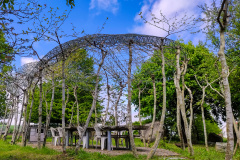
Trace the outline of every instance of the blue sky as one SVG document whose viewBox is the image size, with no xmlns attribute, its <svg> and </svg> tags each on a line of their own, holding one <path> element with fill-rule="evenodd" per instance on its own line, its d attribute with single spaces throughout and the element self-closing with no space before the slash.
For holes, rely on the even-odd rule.
<svg viewBox="0 0 240 160">
<path fill-rule="evenodd" d="M 98 33 L 98 29 L 102 27 L 103 23 L 106 21 L 104 28 L 100 33 L 113 34 L 117 34 L 132 33 L 152 35 L 159 36 L 166 36 L 166 32 L 148 24 L 143 23 L 143 21 L 138 14 L 142 11 L 142 15 L 148 20 L 152 19 L 151 18 L 151 13 L 158 17 L 160 10 L 167 18 L 171 18 L 175 15 L 179 18 L 184 17 L 185 14 L 190 15 L 199 16 L 200 14 L 199 10 L 197 6 L 203 2 L 200 0 L 80 0 L 76 0 L 75 5 L 73 9 L 66 5 L 66 0 L 43 0 L 39 3 L 48 5 L 47 7 L 59 8 L 59 13 L 62 13 L 66 10 L 71 10 L 69 17 L 61 28 L 67 34 L 71 34 L 72 24 L 77 28 L 75 30 L 80 32 L 84 29 L 85 33 L 78 36 L 82 36 L 85 34 L 91 34 Z M 41 57 L 43 56 L 58 44 L 54 42 L 46 42 L 42 41 L 35 44 L 34 47 L 37 51 Z M 204 40 L 204 35 L 192 35 L 188 32 L 178 34 L 174 34 L 168 38 L 174 39 L 181 38 L 186 42 L 192 40 L 196 45 L 199 40 Z M 16 57 L 16 66 L 19 67 L 24 64 L 33 61 L 37 60 L 37 57 Z M 19 26 L 20 31 L 22 27 L 31 26 L 32 21 L 24 25 Z M 61 42 L 65 42 L 74 38 L 65 38 L 67 37 L 61 39 Z"/>
</svg>

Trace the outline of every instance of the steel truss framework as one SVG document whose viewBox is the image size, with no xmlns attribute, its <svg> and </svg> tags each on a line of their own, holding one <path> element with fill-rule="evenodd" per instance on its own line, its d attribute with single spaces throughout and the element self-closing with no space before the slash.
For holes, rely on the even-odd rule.
<svg viewBox="0 0 240 160">
<path fill-rule="evenodd" d="M 67 57 L 72 53 L 78 49 L 94 50 L 98 49 L 99 50 L 104 50 L 108 52 L 109 48 L 114 48 L 119 50 L 123 50 L 127 48 L 130 42 L 131 44 L 132 42 L 133 47 L 142 47 L 147 48 L 151 50 L 158 48 L 158 49 L 162 46 L 170 46 L 175 45 L 175 41 L 166 38 L 154 36 L 147 35 L 133 34 L 92 34 L 94 35 L 89 35 L 85 36 L 72 40 L 69 41 L 57 46 L 47 53 L 39 62 L 35 62 L 27 64 L 26 64 L 20 68 L 19 68 L 18 72 L 23 74 L 24 71 L 25 73 L 24 76 L 29 75 L 26 77 L 31 78 L 35 78 L 38 73 L 40 68 L 45 68 L 54 64 L 58 62 L 63 58 L 62 54 Z M 30 68 L 29 67 L 33 69 L 28 70 L 28 69 Z M 27 69 L 29 73 L 26 73 Z"/>
</svg>

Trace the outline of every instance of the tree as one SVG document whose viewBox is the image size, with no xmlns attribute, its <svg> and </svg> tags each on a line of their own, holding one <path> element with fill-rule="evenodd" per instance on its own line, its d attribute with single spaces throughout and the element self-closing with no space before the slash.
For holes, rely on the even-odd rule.
<svg viewBox="0 0 240 160">
<path fill-rule="evenodd" d="M 207 6 L 203 7 L 202 8 L 206 16 L 206 20 L 207 20 L 212 24 L 213 28 L 211 28 L 208 26 L 207 30 L 212 39 L 218 46 L 218 52 L 219 60 L 221 63 L 221 79 L 223 88 L 223 92 L 226 110 L 227 136 L 228 139 L 227 144 L 226 159 L 232 159 L 233 155 L 234 142 L 233 131 L 233 120 L 232 105 L 231 94 L 228 77 L 229 73 L 229 67 L 227 63 L 225 52 L 226 46 L 226 40 L 225 34 L 228 30 L 230 14 L 229 10 L 230 6 L 229 7 L 230 2 L 235 2 L 233 1 L 224 0 L 220 3 L 221 5 L 219 8 L 217 7 L 215 1 L 212 3 L 212 8 L 208 8 Z M 219 32 L 219 36 L 215 36 L 217 32 Z"/>
</svg>

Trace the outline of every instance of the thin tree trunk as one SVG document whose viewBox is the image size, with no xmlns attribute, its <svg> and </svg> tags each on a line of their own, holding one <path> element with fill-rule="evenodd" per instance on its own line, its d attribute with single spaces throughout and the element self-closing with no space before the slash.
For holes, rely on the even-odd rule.
<svg viewBox="0 0 240 160">
<path fill-rule="evenodd" d="M 139 104 L 139 113 L 138 114 L 139 118 L 139 122 L 142 127 L 141 114 L 141 90 L 139 85 L 140 85 L 139 83 L 138 88 L 139 92 L 138 96 Z M 143 140 L 144 146 L 145 148 L 146 146 L 146 144 L 145 135 L 142 135 L 143 133 L 141 135 Z"/>
<path fill-rule="evenodd" d="M 154 101 L 154 102 L 153 117 L 150 129 L 150 134 L 149 134 L 147 147 L 149 147 L 150 142 L 152 137 L 154 124 L 155 123 L 156 115 L 156 92 L 155 79 L 154 75 L 151 75 L 153 86 Z"/>
<path fill-rule="evenodd" d="M 11 144 L 14 144 L 12 142 L 14 141 L 16 134 L 17 127 L 18 115 L 18 98 L 20 97 L 17 97 L 16 99 L 16 103 L 14 99 L 12 100 L 14 100 L 13 103 L 15 114 L 14 118 L 15 118 L 14 130 L 13 131 L 12 137 Z"/>
<path fill-rule="evenodd" d="M 76 146 L 75 151 L 77 154 L 79 147 L 80 149 L 80 146 L 83 136 L 86 131 L 87 128 L 90 121 L 90 119 L 92 115 L 94 108 L 95 110 L 97 100 L 98 92 L 98 86 L 99 88 L 98 84 L 99 84 L 100 71 L 104 62 L 105 56 L 106 58 L 106 53 L 104 53 L 104 52 L 101 48 L 102 58 L 98 68 L 96 76 L 97 76 L 96 81 L 95 88 L 94 92 L 93 101 L 91 108 L 89 112 L 88 119 L 87 117 L 86 123 L 83 129 L 83 133 L 79 138 L 79 140 Z"/>
<path fill-rule="evenodd" d="M 156 151 L 158 146 L 163 132 L 163 128 L 165 119 L 166 107 L 166 94 L 167 96 L 166 89 L 166 83 L 165 66 L 165 59 L 163 51 L 163 44 L 160 49 L 161 51 L 162 64 L 162 68 L 163 84 L 162 82 L 163 88 L 163 103 L 161 119 L 160 121 L 159 128 L 155 142 L 148 155 L 147 158 L 148 159 L 152 158 Z M 162 40 L 162 45 L 163 43 L 163 38 Z"/>
<path fill-rule="evenodd" d="M 74 96 L 76 101 L 75 102 L 73 105 L 73 107 L 76 102 L 77 106 L 77 126 L 80 126 L 79 119 L 79 107 L 77 95 L 77 91 L 76 91 L 78 87 L 79 86 L 75 86 L 74 89 Z M 71 117 L 71 119 L 72 119 L 72 118 Z"/>
<path fill-rule="evenodd" d="M 97 124 L 97 108 L 95 106 L 95 124 Z"/>
<path fill-rule="evenodd" d="M 107 79 L 107 92 L 108 98 L 107 105 L 105 113 L 105 116 L 103 122 L 103 127 L 105 125 L 108 114 L 109 105 L 110 101 L 110 87 L 107 74 L 105 70 L 105 74 Z"/>
<path fill-rule="evenodd" d="M 205 86 L 201 89 L 203 89 L 203 93 L 202 97 L 201 106 L 202 118 L 204 130 L 205 144 L 206 150 L 209 151 L 208 146 L 207 136 L 206 125 L 205 120 L 204 109 L 203 105 L 205 96 Z"/>
<path fill-rule="evenodd" d="M 27 127 L 26 125 L 27 129 L 26 133 L 27 132 L 25 135 L 26 136 L 24 140 L 25 140 L 24 143 L 26 144 L 24 144 L 26 147 L 27 134 L 28 136 L 30 123 L 31 121 L 32 109 L 34 101 L 34 98 L 35 88 L 38 82 L 39 81 L 37 81 L 34 86 L 32 90 L 32 98 L 31 105 L 29 109 L 29 115 L 27 123 Z"/>
<path fill-rule="evenodd" d="M 120 83 L 120 90 L 117 101 L 116 100 L 115 107 L 115 126 L 118 126 L 118 113 L 117 112 L 118 108 L 118 104 L 122 95 L 123 89 L 126 85 L 123 85 L 121 81 Z"/>
<path fill-rule="evenodd" d="M 66 86 L 65 85 L 65 57 L 63 52 L 62 55 L 63 53 L 62 66 L 62 135 L 63 133 L 62 142 L 62 150 L 64 154 L 66 151 L 65 138 L 66 140 L 65 133 L 65 111 L 66 107 L 65 98 L 65 90 Z"/>
<path fill-rule="evenodd" d="M 188 131 L 190 143 L 192 146 L 192 135 L 191 137 L 192 129 L 193 115 L 193 109 L 192 105 L 193 101 L 193 96 L 191 91 L 190 88 L 187 87 L 185 83 L 184 84 L 186 89 L 188 90 L 190 98 L 190 113 L 189 126 L 189 130 Z"/>
<path fill-rule="evenodd" d="M 28 94 L 28 90 L 26 88 L 25 92 L 26 96 L 24 104 L 24 117 L 23 121 L 22 134 L 22 146 L 26 146 L 25 140 L 27 132 L 26 133 L 27 127 L 26 129 L 27 125 L 27 108 L 29 96 Z"/>
<path fill-rule="evenodd" d="M 11 144 L 15 144 L 15 143 L 18 138 L 18 136 L 20 128 L 22 116 L 23 112 L 24 104 L 26 96 L 25 92 L 23 95 L 22 108 L 20 114 L 18 126 L 15 134 L 13 139 L 12 140 Z"/>
<path fill-rule="evenodd" d="M 132 50 L 131 46 L 133 42 L 131 40 L 129 43 L 129 55 L 128 72 L 128 82 L 127 80 L 128 88 L 128 102 L 127 107 L 128 115 L 127 113 L 128 121 L 128 125 L 130 140 L 132 150 L 133 154 L 137 159 L 138 157 L 137 152 L 137 148 L 136 150 L 134 139 L 132 127 L 132 120 L 131 103 L 132 94 L 131 83 L 131 76 L 132 60 Z"/>
<path fill-rule="evenodd" d="M 238 143 L 240 147 L 240 136 L 238 127 L 236 123 L 236 121 L 234 117 L 234 115 L 232 115 L 233 117 L 233 124 L 236 135 L 237 139 L 236 147 L 235 147 L 233 155 L 237 152 L 235 151 L 237 147 Z"/>
<path fill-rule="evenodd" d="M 54 97 L 55 93 L 55 85 L 54 81 L 55 83 L 54 76 L 54 71 L 52 74 L 52 94 L 50 107 L 49 112 L 47 115 L 46 122 L 46 127 L 44 133 L 44 137 L 43 146 L 44 148 L 46 144 L 47 134 L 47 133 L 49 126 L 50 123 L 52 110 L 53 106 Z"/>
<path fill-rule="evenodd" d="M 237 135 L 238 139 L 237 139 L 237 142 L 235 147 L 233 155 L 235 155 L 236 152 L 237 151 L 238 145 L 240 147 L 240 139 L 239 138 L 240 137 L 240 126 L 237 128 L 237 125 L 236 124 L 234 125 L 235 131 L 237 130 L 236 135 Z M 234 120 L 235 121 L 235 120 Z M 234 123 L 235 123 L 235 122 Z"/>
<path fill-rule="evenodd" d="M 181 145 L 183 150 L 185 150 L 185 144 L 182 131 L 181 123 L 181 119 L 180 108 L 178 99 L 177 100 L 177 128 L 180 141 Z M 178 93 L 176 89 L 177 97 L 178 97 Z"/>
<path fill-rule="evenodd" d="M 22 135 L 23 131 L 23 125 L 24 123 L 22 119 L 22 125 L 19 126 L 21 126 L 17 135 L 17 137 L 15 141 L 15 142 L 19 141 L 20 135 Z"/>
<path fill-rule="evenodd" d="M 200 107 L 201 105 L 202 118 L 204 130 L 205 145 L 207 151 L 209 151 L 208 147 L 207 134 L 205 121 L 204 108 L 203 103 L 204 105 L 205 93 L 206 88 L 210 85 L 208 82 L 206 86 L 201 86 L 195 74 L 195 78 L 198 84 L 202 89 L 202 96 L 201 103 Z"/>
<path fill-rule="evenodd" d="M 187 138 L 188 148 L 189 151 L 191 156 L 194 154 L 189 134 L 188 133 L 189 128 L 188 123 L 186 116 L 184 100 L 183 93 L 183 91 L 181 90 L 179 82 L 180 82 L 180 77 L 183 70 L 180 69 L 179 60 L 180 62 L 180 47 L 177 48 L 176 59 L 176 68 L 177 72 L 176 79 L 176 83 L 175 83 L 177 91 L 177 98 L 179 103 L 180 109 L 184 124 L 185 132 Z M 185 71 L 184 72 L 186 71 L 186 67 L 185 66 Z"/>
<path fill-rule="evenodd" d="M 10 128 L 13 117 L 14 112 L 12 111 L 14 110 L 13 105 L 9 116 L 8 123 L 6 127 L 5 132 L 3 136 L 3 141 L 6 141 L 7 136 L 9 129 Z"/>
<path fill-rule="evenodd" d="M 5 120 L 7 116 L 7 112 L 8 108 L 6 104 L 5 112 L 4 115 L 3 122 L 0 132 L 0 140 L 2 138 L 2 134 L 5 124 Z M 11 100 L 11 95 L 10 98 Z"/>
<path fill-rule="evenodd" d="M 74 105 L 76 104 L 76 100 L 72 106 L 71 113 L 71 117 L 69 127 L 73 126 L 72 125 L 72 121 L 73 117 Z"/>
<path fill-rule="evenodd" d="M 39 89 L 40 87 L 39 94 L 39 104 L 38 113 L 39 111 L 38 116 L 38 149 L 42 148 L 41 147 L 41 136 L 42 120 L 42 101 L 43 103 L 42 94 L 43 90 L 42 85 L 42 68 L 40 68 L 39 73 Z"/>
</svg>

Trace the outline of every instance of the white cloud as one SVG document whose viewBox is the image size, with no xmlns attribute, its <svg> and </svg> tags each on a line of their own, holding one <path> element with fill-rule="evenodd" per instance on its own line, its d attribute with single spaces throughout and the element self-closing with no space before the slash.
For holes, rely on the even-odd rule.
<svg viewBox="0 0 240 160">
<path fill-rule="evenodd" d="M 34 62 L 38 61 L 38 60 L 31 57 L 21 57 L 21 65 L 28 64 L 26 63 Z"/>
<path fill-rule="evenodd" d="M 119 5 L 118 0 L 91 0 L 89 9 L 95 9 L 109 11 L 113 13 L 114 14 L 118 11 Z"/>
<path fill-rule="evenodd" d="M 169 19 L 173 18 L 174 19 L 170 20 L 170 24 L 171 24 L 178 19 L 177 21 L 179 21 L 187 15 L 190 17 L 191 16 L 197 17 L 199 14 L 199 8 L 196 6 L 204 2 L 201 0 L 158 0 L 154 1 L 150 0 L 145 0 L 141 9 L 139 12 L 141 12 L 143 17 L 149 22 L 152 22 L 153 15 L 161 19 L 160 16 L 160 11 L 167 18 L 165 19 Z M 145 23 L 143 23 L 143 21 L 138 14 L 137 14 L 134 19 L 136 23 L 136 25 L 134 26 L 132 31 L 135 33 L 146 34 L 151 35 L 160 36 L 164 37 L 168 34 L 164 31 L 160 29 L 155 26 Z M 180 36 L 180 38 L 184 38 L 187 36 L 183 33 L 179 34 L 174 35 L 176 36 Z M 167 29 L 168 25 L 159 24 L 158 26 L 165 27 L 163 28 Z"/>
</svg>

